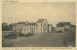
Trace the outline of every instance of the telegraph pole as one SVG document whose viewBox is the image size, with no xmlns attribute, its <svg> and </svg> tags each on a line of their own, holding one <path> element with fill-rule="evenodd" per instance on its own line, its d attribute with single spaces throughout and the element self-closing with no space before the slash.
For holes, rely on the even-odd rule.
<svg viewBox="0 0 77 50">
<path fill-rule="evenodd" d="M 16 31 L 16 16 L 15 18 L 15 33 Z"/>
<path fill-rule="evenodd" d="M 15 38 L 17 39 L 16 27 L 16 24 L 15 27 Z M 15 18 L 15 25 L 16 23 L 16 16 Z"/>
</svg>

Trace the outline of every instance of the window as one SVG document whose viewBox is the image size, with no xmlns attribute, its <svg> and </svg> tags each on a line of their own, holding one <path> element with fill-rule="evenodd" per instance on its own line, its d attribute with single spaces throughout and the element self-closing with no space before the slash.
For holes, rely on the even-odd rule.
<svg viewBox="0 0 77 50">
<path fill-rule="evenodd" d="M 35 24 L 34 26 L 34 31 L 35 29 Z"/>
<path fill-rule="evenodd" d="M 46 27 L 47 26 L 45 22 L 43 25 L 43 27 Z"/>
<path fill-rule="evenodd" d="M 46 25 L 46 23 L 43 24 Z"/>
<path fill-rule="evenodd" d="M 38 30 L 38 25 L 36 25 L 36 30 Z"/>
<path fill-rule="evenodd" d="M 32 31 L 33 29 L 33 24 L 32 26 Z"/>
<path fill-rule="evenodd" d="M 30 26 L 30 31 L 31 29 L 31 24 Z"/>
</svg>

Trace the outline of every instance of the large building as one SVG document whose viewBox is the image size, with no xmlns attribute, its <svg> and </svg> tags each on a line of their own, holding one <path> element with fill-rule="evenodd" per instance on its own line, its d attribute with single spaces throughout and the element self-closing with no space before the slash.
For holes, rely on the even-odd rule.
<svg viewBox="0 0 77 50">
<path fill-rule="evenodd" d="M 36 33 L 43 33 L 52 32 L 52 25 L 48 24 L 47 20 L 45 19 L 39 19 L 38 21 L 34 23 L 33 21 L 33 23 L 27 22 L 18 22 L 14 27 L 13 25 L 13 30 L 17 30 L 18 32 L 27 33 L 25 32 L 30 32 L 32 30 Z"/>
<path fill-rule="evenodd" d="M 36 28 L 36 23 L 28 23 L 26 24 L 25 25 L 22 29 L 22 33 L 31 32 L 29 31 L 34 30 L 35 33 L 38 28 Z"/>
<path fill-rule="evenodd" d="M 61 31 L 65 32 L 69 32 L 70 30 L 70 29 L 74 28 L 73 29 L 76 27 L 72 27 L 74 26 L 69 22 L 60 22 L 56 25 L 55 30 L 56 32 Z"/>
<path fill-rule="evenodd" d="M 15 30 L 18 32 L 22 30 L 25 25 L 26 24 L 30 22 L 19 22 L 17 23 L 12 23 L 8 26 L 12 26 L 14 31 Z"/>
<path fill-rule="evenodd" d="M 46 19 L 40 19 L 35 23 L 31 23 L 25 24 L 24 29 L 23 28 L 22 32 L 28 32 L 32 30 L 34 30 L 35 33 L 47 33 L 48 31 L 48 23 Z"/>
</svg>

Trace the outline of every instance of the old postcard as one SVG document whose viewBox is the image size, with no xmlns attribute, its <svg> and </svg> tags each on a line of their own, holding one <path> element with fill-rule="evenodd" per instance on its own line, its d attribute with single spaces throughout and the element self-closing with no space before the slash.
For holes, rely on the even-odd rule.
<svg viewBox="0 0 77 50">
<path fill-rule="evenodd" d="M 75 0 L 73 1 L 52 1 L 48 0 L 38 1 L 32 0 L 34 1 L 30 0 L 31 1 L 27 0 L 2 0 L 2 7 L 1 11 L 2 9 L 1 15 L 2 13 L 1 31 L 2 35 L 1 33 L 1 39 L 2 37 L 1 42 L 2 40 L 1 45 L 2 43 L 1 48 L 4 50 L 53 50 L 51 49 L 55 50 L 59 49 L 60 50 L 64 50 L 64 49 L 68 50 L 72 50 L 72 49 L 76 50 L 76 2 Z"/>
</svg>

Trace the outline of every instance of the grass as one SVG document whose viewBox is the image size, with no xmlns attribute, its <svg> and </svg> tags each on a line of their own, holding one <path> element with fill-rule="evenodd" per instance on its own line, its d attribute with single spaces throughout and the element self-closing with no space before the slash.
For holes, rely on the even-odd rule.
<svg viewBox="0 0 77 50">
<path fill-rule="evenodd" d="M 5 43 L 6 44 L 9 44 L 6 46 L 15 47 L 67 47 L 68 45 L 68 44 L 73 46 L 74 48 L 75 46 L 75 33 L 40 33 L 36 34 L 34 36 L 26 37 L 19 37 L 16 39 L 4 39 L 3 45 L 4 43 L 3 48 L 5 46 L 6 47 Z"/>
</svg>

